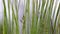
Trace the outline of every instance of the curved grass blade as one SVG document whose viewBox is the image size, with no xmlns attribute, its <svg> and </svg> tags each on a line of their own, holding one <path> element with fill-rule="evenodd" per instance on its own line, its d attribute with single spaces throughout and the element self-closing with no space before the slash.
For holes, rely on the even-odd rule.
<svg viewBox="0 0 60 34">
<path fill-rule="evenodd" d="M 3 0 L 4 10 L 4 18 L 3 29 L 3 34 L 7 34 L 7 25 L 8 27 L 7 22 L 7 18 L 6 11 L 6 7 L 5 0 Z"/>
</svg>

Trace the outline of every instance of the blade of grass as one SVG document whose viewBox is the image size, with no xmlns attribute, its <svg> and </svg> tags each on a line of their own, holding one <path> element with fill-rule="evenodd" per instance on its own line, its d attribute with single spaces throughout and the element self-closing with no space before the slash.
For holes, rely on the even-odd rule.
<svg viewBox="0 0 60 34">
<path fill-rule="evenodd" d="M 26 34 L 30 34 L 30 12 L 29 14 L 30 10 L 30 0 L 27 0 L 26 9 Z"/>
<path fill-rule="evenodd" d="M 54 23 L 54 34 L 56 29 L 56 24 L 58 13 L 59 15 L 60 4 L 58 5 L 57 6 L 58 9 L 56 10 L 58 10 L 56 16 Z"/>
<path fill-rule="evenodd" d="M 26 24 L 27 26 L 26 22 L 26 19 L 27 15 L 26 17 L 27 10 L 26 6 L 27 4 L 26 0 L 23 1 L 25 1 L 24 4 L 24 11 L 23 22 L 23 26 L 22 33 L 25 34 L 26 34 Z"/>
<path fill-rule="evenodd" d="M 16 34 L 19 34 L 19 27 L 18 22 L 19 24 L 18 19 L 18 9 L 17 5 L 18 7 L 17 0 L 15 0 L 15 4 L 16 14 Z"/>
<path fill-rule="evenodd" d="M 45 2 L 46 1 L 42 0 L 42 4 L 41 13 L 39 23 L 39 27 L 38 31 L 39 29 L 38 34 L 44 34 L 44 23 L 42 18 L 43 14 L 43 10 L 45 3 Z"/>
<path fill-rule="evenodd" d="M 8 33 L 11 34 L 11 26 L 10 15 L 10 0 L 8 0 L 8 16 L 9 14 L 8 23 L 8 27 L 9 25 L 8 29 Z M 10 31 L 9 29 L 10 27 Z"/>
<path fill-rule="evenodd" d="M 32 3 L 33 3 L 32 6 L 32 23 L 31 30 L 31 34 L 36 34 L 36 30 L 35 25 L 36 27 L 35 16 L 36 18 L 35 14 L 36 16 L 35 11 L 35 1 L 37 0 L 33 0 Z"/>
<path fill-rule="evenodd" d="M 3 29 L 3 34 L 7 34 L 7 28 L 8 24 L 7 26 L 7 20 L 6 9 L 5 0 L 3 0 L 4 10 L 4 18 Z"/>
<path fill-rule="evenodd" d="M 51 19 L 50 28 L 50 34 L 53 34 L 53 18 L 52 20 L 53 16 Z M 51 0 L 50 3 L 51 3 L 51 7 L 50 11 L 52 11 L 53 3 L 54 0 Z"/>
<path fill-rule="evenodd" d="M 14 12 L 14 8 L 12 4 L 12 30 L 11 34 L 14 34 L 14 21 L 15 17 Z"/>
</svg>

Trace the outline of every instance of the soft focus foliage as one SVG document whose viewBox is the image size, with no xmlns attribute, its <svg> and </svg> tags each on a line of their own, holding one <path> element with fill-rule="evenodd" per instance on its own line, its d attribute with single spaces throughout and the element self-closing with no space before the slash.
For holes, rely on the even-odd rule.
<svg viewBox="0 0 60 34">
<path fill-rule="evenodd" d="M 6 6 L 6 1 L 4 0 L 2 0 L 4 9 L 3 12 L 4 10 L 4 14 L 3 18 L 4 16 L 3 20 L 0 20 L 0 21 L 2 24 L 0 26 L 0 34 L 60 34 L 60 1 L 58 0 L 12 0 L 14 1 L 10 0 L 7 0 L 7 4 Z M 22 22 L 22 26 L 21 24 Z M 22 31 L 21 29 L 22 27 Z M 7 12 L 7 10 L 8 10 L 8 11 Z M 20 12 L 22 13 L 19 13 Z M 20 28 L 20 26 L 21 26 L 21 27 Z"/>
</svg>

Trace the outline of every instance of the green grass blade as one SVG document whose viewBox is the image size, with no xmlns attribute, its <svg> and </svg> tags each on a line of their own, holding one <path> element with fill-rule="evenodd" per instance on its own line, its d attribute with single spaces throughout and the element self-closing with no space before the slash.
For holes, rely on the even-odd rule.
<svg viewBox="0 0 60 34">
<path fill-rule="evenodd" d="M 4 18 L 3 29 L 3 34 L 7 34 L 7 28 L 8 24 L 7 26 L 7 20 L 6 9 L 5 0 L 3 0 L 4 10 Z"/>
</svg>

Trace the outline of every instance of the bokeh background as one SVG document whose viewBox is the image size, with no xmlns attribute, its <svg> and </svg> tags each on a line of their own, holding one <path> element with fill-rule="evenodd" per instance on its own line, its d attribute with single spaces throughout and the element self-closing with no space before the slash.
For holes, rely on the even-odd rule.
<svg viewBox="0 0 60 34">
<path fill-rule="evenodd" d="M 0 34 L 9 34 L 10 33 L 10 34 L 18 34 L 19 33 L 19 34 L 60 34 L 59 32 L 60 32 L 60 0 L 11 0 L 8 2 L 8 0 L 4 0 L 5 1 L 5 4 L 6 6 L 4 7 L 3 0 L 0 0 Z M 4 12 L 5 10 L 4 9 L 6 7 L 6 14 L 7 16 L 5 17 L 4 15 Z M 6 22 L 4 22 L 4 18 L 6 18 L 7 17 L 7 20 L 6 21 L 7 21 L 7 23 Z M 8 7 L 8 3 L 10 2 L 9 7 Z M 18 17 L 16 17 L 16 14 L 18 14 Z M 13 26 L 12 23 L 14 23 L 14 27 L 12 27 Z M 5 27 L 5 25 L 7 25 L 5 29 L 3 29 Z M 13 9 L 12 9 L 12 5 L 13 5 Z M 14 10 L 14 14 L 13 14 L 13 10 Z M 16 9 L 16 6 L 17 6 L 17 9 Z M 18 11 L 16 12 L 16 10 Z M 11 14 L 9 15 L 9 13 Z M 16 24 L 18 24 L 18 26 Z M 13 31 L 12 33 L 11 31 Z M 16 21 L 13 20 L 16 20 Z M 56 25 L 55 22 L 56 22 Z M 3 23 L 6 23 L 6 24 Z M 2 32 L 5 32 L 5 33 Z M 8 23 L 8 25 L 7 24 Z M 7 26 L 9 26 L 7 27 Z M 18 28 L 20 28 L 18 29 Z M 5 30 L 5 29 L 7 29 Z M 10 9 L 9 9 L 10 8 Z M 18 12 L 18 13 L 17 13 Z M 14 16 L 15 15 L 15 16 Z M 16 19 L 15 18 L 16 18 Z M 17 18 L 18 18 L 18 19 Z M 17 19 L 17 20 L 16 19 Z M 12 22 L 13 21 L 13 22 Z M 17 21 L 17 22 L 16 22 Z M 16 22 L 16 23 L 15 22 Z M 10 25 L 9 25 L 10 24 Z M 16 26 L 17 26 L 17 27 Z M 19 26 L 19 27 L 18 27 Z M 17 29 L 17 30 L 16 29 Z M 18 31 L 19 30 L 19 31 Z M 50 30 L 51 30 L 51 31 Z M 6 33 L 7 32 L 7 33 Z M 17 32 L 17 33 L 16 33 Z"/>
</svg>

